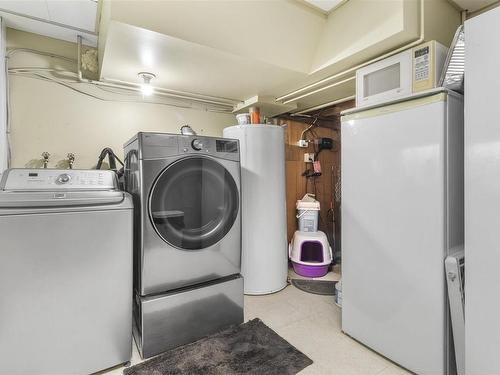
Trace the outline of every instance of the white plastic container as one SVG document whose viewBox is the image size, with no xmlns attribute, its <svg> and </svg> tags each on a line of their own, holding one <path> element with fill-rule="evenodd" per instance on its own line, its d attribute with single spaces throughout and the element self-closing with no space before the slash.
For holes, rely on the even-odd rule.
<svg viewBox="0 0 500 375">
<path fill-rule="evenodd" d="M 313 196 L 307 193 L 302 199 L 297 201 L 296 207 L 297 211 L 298 230 L 302 232 L 316 232 L 318 229 L 318 216 L 319 218 L 320 205 L 319 201 L 315 200 Z"/>
<path fill-rule="evenodd" d="M 245 125 L 250 124 L 250 114 L 248 113 L 244 113 L 236 115 L 237 120 L 239 125 Z"/>
</svg>

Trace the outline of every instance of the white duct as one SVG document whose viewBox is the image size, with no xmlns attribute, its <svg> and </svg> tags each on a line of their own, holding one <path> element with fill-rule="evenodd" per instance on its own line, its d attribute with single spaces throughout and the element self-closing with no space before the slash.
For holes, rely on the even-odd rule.
<svg viewBox="0 0 500 375">
<path fill-rule="evenodd" d="M 242 228 L 242 257 L 241 272 L 244 278 L 244 294 L 258 295 L 276 292 L 286 287 L 288 266 L 287 251 L 286 192 L 285 181 L 285 166 L 284 129 L 279 126 L 254 124 L 228 127 L 224 129 L 222 136 L 239 140 L 241 160 Z"/>
</svg>

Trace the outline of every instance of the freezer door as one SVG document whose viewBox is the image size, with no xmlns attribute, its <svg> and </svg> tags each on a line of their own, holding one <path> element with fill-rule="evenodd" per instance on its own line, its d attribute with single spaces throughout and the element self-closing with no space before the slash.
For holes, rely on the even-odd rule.
<svg viewBox="0 0 500 375">
<path fill-rule="evenodd" d="M 500 363 L 499 359 L 500 347 L 500 301 L 498 297 L 498 267 L 500 263 L 499 237 L 500 209 L 500 155 L 499 96 L 500 78 L 498 71 L 500 64 L 500 6 L 471 19 L 465 23 L 466 40 L 466 76 L 465 83 L 466 105 L 465 109 L 466 119 L 466 233 L 465 256 L 466 261 L 465 306 L 465 322 L 466 374 L 500 374 Z"/>
<path fill-rule="evenodd" d="M 437 375 L 446 373 L 447 346 L 445 338 L 447 333 L 446 319 L 444 265 L 446 241 L 445 230 L 445 207 L 446 117 L 447 106 L 445 97 L 441 100 L 416 101 L 415 105 L 399 104 L 393 107 L 344 117 L 342 121 L 342 244 L 343 301 L 342 328 L 344 332 L 402 366 L 416 373 Z"/>
</svg>

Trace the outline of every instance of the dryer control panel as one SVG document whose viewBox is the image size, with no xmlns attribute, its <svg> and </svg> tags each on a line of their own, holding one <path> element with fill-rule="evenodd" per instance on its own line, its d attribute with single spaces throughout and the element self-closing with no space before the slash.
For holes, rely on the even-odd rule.
<svg viewBox="0 0 500 375">
<path fill-rule="evenodd" d="M 49 169 L 10 169 L 5 172 L 0 186 L 4 190 L 31 190 L 35 191 L 46 190 L 113 190 L 118 189 L 117 179 L 116 175 L 113 171 L 105 170 L 83 170 Z"/>
<path fill-rule="evenodd" d="M 179 150 L 181 154 L 192 153 L 202 153 L 215 155 L 228 158 L 230 155 L 231 160 L 233 156 L 239 157 L 239 152 L 238 141 L 230 139 L 221 139 L 209 137 L 190 136 L 186 137 L 179 137 Z"/>
<path fill-rule="evenodd" d="M 198 135 L 183 135 L 163 133 L 139 133 L 124 146 L 128 153 L 132 148 L 137 147 L 139 155 L 139 159 L 145 160 L 152 159 L 158 159 L 183 155 L 205 155 L 222 159 L 236 161 L 240 161 L 239 146 L 239 141 L 235 139 L 221 138 Z"/>
<path fill-rule="evenodd" d="M 179 145 L 179 150 L 183 153 L 199 152 L 202 153 L 211 153 L 215 151 L 214 143 L 214 139 L 206 137 L 198 137 L 191 136 L 187 137 L 178 137 Z"/>
</svg>

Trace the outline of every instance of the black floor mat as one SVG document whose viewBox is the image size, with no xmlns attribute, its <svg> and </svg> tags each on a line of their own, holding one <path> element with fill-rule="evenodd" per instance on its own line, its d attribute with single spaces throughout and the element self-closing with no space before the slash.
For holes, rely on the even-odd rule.
<svg viewBox="0 0 500 375">
<path fill-rule="evenodd" d="M 295 374 L 311 364 L 312 360 L 299 351 L 258 319 L 251 321 L 197 341 L 171 350 L 143 363 L 124 369 L 123 374 L 128 375 L 228 375 L 234 374 L 275 375 L 290 375 Z"/>
<path fill-rule="evenodd" d="M 291 281 L 292 285 L 301 290 L 309 293 L 321 295 L 331 295 L 331 296 L 335 295 L 335 285 L 337 281 L 312 280 L 301 279 L 292 279 Z"/>
</svg>

